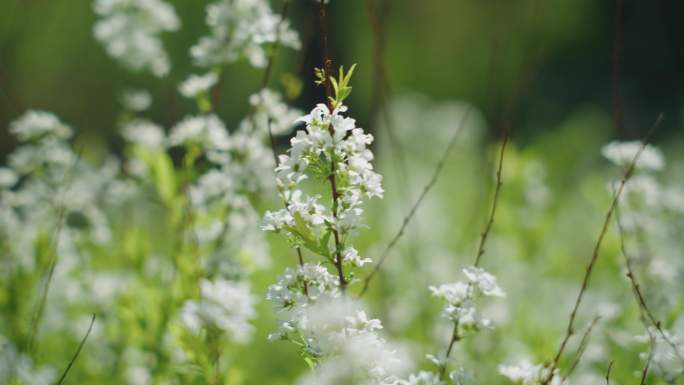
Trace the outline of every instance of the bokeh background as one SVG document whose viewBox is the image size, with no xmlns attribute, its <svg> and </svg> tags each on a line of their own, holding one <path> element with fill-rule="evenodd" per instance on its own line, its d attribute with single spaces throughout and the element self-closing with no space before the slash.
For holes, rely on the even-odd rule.
<svg viewBox="0 0 684 385">
<path fill-rule="evenodd" d="M 667 118 L 658 132 L 659 137 L 678 136 L 684 116 L 684 51 L 681 40 L 684 29 L 679 17 L 684 11 L 684 5 L 676 1 L 621 1 L 621 13 L 615 1 L 570 0 L 464 1 L 437 1 L 381 0 L 370 13 L 366 1 L 335 1 L 330 7 L 330 43 L 335 64 L 359 64 L 352 102 L 354 113 L 366 126 L 370 123 L 379 88 L 377 52 L 379 46 L 390 95 L 415 90 L 436 99 L 465 99 L 484 111 L 489 121 L 512 120 L 516 132 L 513 139 L 522 141 L 552 130 L 583 111 L 593 111 L 609 121 L 618 87 L 620 128 L 610 131 L 610 123 L 601 121 L 600 128 L 587 124 L 586 130 L 604 130 L 607 136 L 639 137 L 661 112 Z M 92 145 L 107 146 L 116 145 L 114 121 L 118 110 L 117 97 L 122 87 L 134 85 L 150 89 L 158 100 L 152 113 L 155 120 L 170 125 L 182 116 L 185 102 L 176 91 L 176 85 L 194 70 L 188 56 L 188 48 L 205 32 L 204 7 L 208 1 L 171 1 L 182 20 L 182 30 L 164 37 L 174 65 L 171 75 L 161 81 L 148 76 L 131 74 L 111 60 L 92 37 L 94 17 L 89 0 L 4 0 L 0 6 L 0 126 L 7 127 L 7 123 L 30 107 L 52 110 L 74 126 Z M 289 13 L 304 42 L 302 52 L 283 51 L 277 60 L 274 84 L 287 72 L 302 78 L 305 90 L 294 104 L 309 107 L 322 93 L 311 86 L 312 67 L 320 64 L 317 20 L 313 1 L 295 0 Z M 258 86 L 261 73 L 244 65 L 231 66 L 222 85 L 224 97 L 218 109 L 228 122 L 237 122 L 247 109 L 246 97 Z M 0 153 L 5 154 L 14 144 L 4 129 L 0 141 Z M 617 38 L 619 66 L 613 65 Z"/>
<path fill-rule="evenodd" d="M 653 138 L 674 166 L 660 177 L 679 186 L 682 182 L 684 95 L 683 3 L 676 1 L 514 0 L 374 0 L 370 9 L 366 1 L 333 0 L 329 8 L 331 49 L 334 65 L 357 63 L 349 112 L 376 137 L 377 164 L 386 179 L 387 198 L 369 208 L 370 229 L 357 242 L 364 255 L 377 257 L 426 183 L 467 104 L 475 106 L 474 118 L 432 192 L 367 299 L 374 315 L 384 320 L 388 334 L 425 353 L 440 353 L 446 325 L 438 324 L 439 303 L 428 302 L 427 285 L 457 280 L 460 267 L 469 264 L 489 206 L 497 142 L 506 128 L 512 133 L 504 171 L 504 188 L 485 266 L 500 276 L 501 285 L 509 292 L 506 306 L 489 309 L 499 328 L 476 342 L 465 342 L 454 355 L 477 370 L 482 383 L 504 383 L 495 366 L 522 351 L 543 361 L 554 351 L 610 198 L 605 185 L 619 173 L 600 157 L 600 147 L 611 140 L 641 138 L 661 113 L 666 117 Z M 29 107 L 51 111 L 74 128 L 85 158 L 98 159 L 111 152 L 120 153 L 123 145 L 117 126 L 119 92 L 131 86 L 149 89 L 155 100 L 147 117 L 169 128 L 195 107 L 178 94 L 177 84 L 195 72 L 187 51 L 206 31 L 204 19 L 206 0 L 170 0 L 182 21 L 182 30 L 163 36 L 174 68 L 163 80 L 121 68 L 92 37 L 94 17 L 89 0 L 3 0 L 0 4 L 0 158 L 16 146 L 6 127 Z M 591 319 L 594 308 L 606 310 L 607 330 L 597 337 L 582 372 L 595 380 L 610 356 L 621 364 L 614 377 L 617 384 L 633 381 L 633 369 L 642 365 L 637 352 L 645 350 L 627 337 L 641 333 L 636 306 L 630 304 L 629 288 L 623 280 L 618 238 L 611 232 L 595 277 L 596 287 L 582 320 Z M 289 384 L 306 369 L 290 345 L 265 341 L 276 324 L 268 303 L 261 301 L 254 342 L 230 352 L 238 358 L 231 373 L 232 384 Z M 271 81 L 273 88 L 300 82 L 302 87 L 291 103 L 305 111 L 322 99 L 322 90 L 313 86 L 313 67 L 321 65 L 315 4 L 308 0 L 295 0 L 288 13 L 303 42 L 302 51 L 280 50 Z M 225 70 L 217 112 L 231 128 L 249 112 L 248 98 L 259 86 L 263 72 L 237 63 Z M 293 264 L 292 251 L 275 236 L 271 240 L 272 268 L 254 274 L 254 290 L 260 297 L 284 267 Z M 96 358 L 83 354 L 73 375 L 74 382 L 115 380 L 97 372 Z M 684 306 L 679 282 L 668 286 L 680 302 L 660 304 L 667 321 L 674 322 Z M 78 340 L 74 336 L 65 348 L 58 340 L 47 343 L 44 360 L 71 350 Z M 389 119 L 381 118 L 382 105 L 387 107 Z M 266 202 L 263 209 L 276 207 L 277 202 Z M 401 154 L 403 168 L 397 166 L 397 153 Z M 386 132 L 393 132 L 398 142 L 392 142 Z"/>
</svg>

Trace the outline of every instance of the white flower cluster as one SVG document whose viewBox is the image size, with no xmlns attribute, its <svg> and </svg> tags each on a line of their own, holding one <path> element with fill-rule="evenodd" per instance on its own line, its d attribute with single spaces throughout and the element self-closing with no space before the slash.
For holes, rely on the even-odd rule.
<svg viewBox="0 0 684 385">
<path fill-rule="evenodd" d="M 163 148 L 166 141 L 166 136 L 163 128 L 155 123 L 145 119 L 140 119 L 136 118 L 125 124 L 122 128 L 122 136 L 129 142 L 148 148 Z"/>
<path fill-rule="evenodd" d="M 210 28 L 211 35 L 200 38 L 198 43 L 191 48 L 191 54 L 197 65 L 207 67 L 234 62 L 244 57 L 255 67 L 265 67 L 268 61 L 267 44 L 278 42 L 283 46 L 299 49 L 300 45 L 297 33 L 290 28 L 289 22 L 271 10 L 267 0 L 221 0 L 208 5 L 206 10 L 207 14 L 206 21 Z"/>
<path fill-rule="evenodd" d="M 393 385 L 446 385 L 446 382 L 441 380 L 439 374 L 433 372 L 425 371 L 418 371 L 420 372 L 410 374 L 407 379 L 401 379 L 396 381 L 391 384 Z"/>
<path fill-rule="evenodd" d="M 108 54 L 126 66 L 134 70 L 148 70 L 157 77 L 165 76 L 170 70 L 169 60 L 159 36 L 163 32 L 174 31 L 179 28 L 180 22 L 173 8 L 163 0 L 96 0 L 93 7 L 95 12 L 100 18 L 94 26 L 94 35 L 106 48 Z"/>
<path fill-rule="evenodd" d="M 184 82 L 180 84 L 179 89 L 180 93 L 184 96 L 188 98 L 195 98 L 199 95 L 207 92 L 217 83 L 219 79 L 217 74 L 213 72 L 209 72 L 204 75 L 192 75 L 187 78 Z"/>
<path fill-rule="evenodd" d="M 535 365 L 532 364 L 527 361 L 522 361 L 515 365 L 499 365 L 499 371 L 500 373 L 511 380 L 512 382 L 523 385 L 542 385 L 546 380 L 550 374 L 550 369 L 546 366 L 541 364 Z M 556 369 L 550 382 L 549 385 L 560 385 L 564 383 L 564 380 L 558 374 L 558 369 Z"/>
<path fill-rule="evenodd" d="M 298 119 L 306 124 L 306 130 L 299 130 L 291 142 L 289 155 L 279 155 L 279 164 L 276 169 L 277 187 L 283 199 L 287 204 L 287 208 L 274 212 L 266 212 L 264 230 L 283 232 L 292 240 L 306 243 L 310 241 L 309 236 L 322 236 L 332 228 L 344 235 L 359 227 L 363 210 L 360 206 L 365 198 L 382 197 L 381 176 L 374 172 L 372 164 L 373 154 L 367 147 L 374 138 L 355 126 L 355 120 L 341 115 L 347 109 L 342 105 L 331 113 L 326 105 L 320 103 L 310 114 Z M 320 197 L 305 195 L 298 186 L 311 175 L 326 178 L 331 174 L 335 178 L 338 195 L 338 206 L 330 210 L 320 203 Z M 324 250 L 319 250 L 319 254 L 329 255 L 331 251 L 325 245 Z M 345 253 L 358 261 L 354 252 Z"/>
<path fill-rule="evenodd" d="M 141 89 L 130 88 L 123 91 L 120 99 L 121 103 L 126 110 L 134 112 L 141 112 L 147 110 L 150 106 L 152 102 L 152 98 L 149 92 Z"/>
<path fill-rule="evenodd" d="M 184 325 L 189 329 L 196 332 L 203 328 L 217 328 L 229 334 L 234 342 L 243 343 L 248 341 L 253 331 L 253 326 L 248 322 L 255 318 L 255 308 L 256 298 L 251 294 L 248 283 L 242 282 L 233 282 L 225 280 L 217 280 L 213 281 L 203 280 L 200 285 L 201 295 L 200 300 L 189 300 L 185 302 L 181 311 L 181 318 Z"/>
<path fill-rule="evenodd" d="M 332 275 L 324 265 L 308 263 L 286 270 L 276 283 L 269 288 L 267 297 L 284 316 L 278 331 L 269 338 L 291 340 L 300 347 L 300 353 L 311 366 L 316 366 L 315 372 L 302 378 L 299 384 L 396 384 L 398 369 L 406 369 L 406 364 L 378 333 L 382 326 L 379 320 L 369 319 L 359 304 L 343 296 L 348 280 L 343 268 L 359 267 L 371 261 L 367 258 L 362 258 L 348 240 L 360 224 L 363 210 L 360 206 L 367 198 L 382 197 L 381 176 L 373 171 L 373 154 L 368 148 L 373 138 L 355 125 L 355 120 L 342 115 L 347 109 L 341 102 L 351 89 L 347 85 L 353 69 L 346 76 L 341 69 L 335 100 L 330 104 L 337 106 L 332 112 L 325 104 L 319 104 L 307 115 L 297 120 L 306 124 L 305 130 L 301 130 L 290 140 L 291 146 L 287 155 L 280 155 L 276 173 L 276 182 L 279 193 L 286 207 L 280 210 L 265 213 L 262 230 L 282 233 L 297 247 L 303 247 L 334 264 L 337 271 Z M 323 204 L 319 195 L 309 195 L 304 192 L 302 183 L 309 178 L 330 187 L 333 202 L 329 207 Z M 264 104 L 263 111 L 266 116 L 282 114 L 282 108 L 272 94 L 263 91 L 253 99 L 253 104 Z"/>
<path fill-rule="evenodd" d="M 250 124 L 255 124 L 258 131 L 268 132 L 270 127 L 270 132 L 274 135 L 281 135 L 289 133 L 295 124 L 297 118 L 301 116 L 302 112 L 296 109 L 292 109 L 285 103 L 284 103 L 280 94 L 270 89 L 266 88 L 250 97 L 249 102 L 255 110 L 253 117 L 247 121 Z"/>
<path fill-rule="evenodd" d="M 208 149 L 209 151 L 222 150 L 227 150 L 230 146 L 230 137 L 226 128 L 223 122 L 217 115 L 211 114 L 202 114 L 204 115 L 189 116 L 184 119 L 173 127 L 168 137 L 168 146 L 193 145 L 200 146 L 201 149 Z"/>
<path fill-rule="evenodd" d="M 313 301 L 317 300 L 324 295 L 334 298 L 339 297 L 338 283 L 337 278 L 331 274 L 325 267 L 319 264 L 308 263 L 294 268 L 287 268 L 279 278 L 277 283 L 270 286 L 265 297 L 274 304 L 278 310 L 289 310 L 297 308 L 302 309 L 308 306 Z M 281 325 L 286 328 L 280 330 L 279 333 L 271 335 L 269 339 L 277 339 L 285 337 L 291 329 L 288 325 Z M 301 310 L 296 310 L 294 314 L 300 314 Z"/>
<path fill-rule="evenodd" d="M 382 329 L 382 323 L 376 319 L 369 319 L 366 313 L 356 301 L 340 297 L 341 298 L 320 301 L 306 308 L 299 330 L 306 345 L 306 353 L 318 364 L 315 372 L 305 376 L 297 383 L 302 385 L 315 384 L 394 384 L 399 373 L 407 369 L 407 362 L 401 358 L 396 348 L 392 348 L 379 334 Z"/>
<path fill-rule="evenodd" d="M 631 141 L 627 142 L 612 142 L 604 146 L 601 151 L 603 156 L 612 162 L 618 165 L 625 166 L 629 165 L 639 151 L 643 146 L 642 141 Z M 656 148 L 650 145 L 646 145 L 635 165 L 635 168 L 649 170 L 661 170 L 665 164 L 662 153 Z"/>
<path fill-rule="evenodd" d="M 467 332 L 480 330 L 491 326 L 491 321 L 479 315 L 474 303 L 475 299 L 480 295 L 500 297 L 504 297 L 505 293 L 498 285 L 494 276 L 481 268 L 471 266 L 463 269 L 463 272 L 467 279 L 467 282 L 458 282 L 436 286 L 430 286 L 429 288 L 433 296 L 443 299 L 447 304 L 443 311 L 446 318 L 454 322 L 458 327 L 458 331 L 460 336 Z"/>
<path fill-rule="evenodd" d="M 650 326 L 646 335 L 636 337 L 640 342 L 649 343 L 653 337 L 653 346 L 649 348 L 652 352 L 642 352 L 640 356 L 642 360 L 647 361 L 650 354 L 652 371 L 658 376 L 671 382 L 676 382 L 678 378 L 684 374 L 684 364 L 682 360 L 684 353 L 684 344 L 678 336 L 663 328 L 663 334 L 654 327 Z"/>
</svg>

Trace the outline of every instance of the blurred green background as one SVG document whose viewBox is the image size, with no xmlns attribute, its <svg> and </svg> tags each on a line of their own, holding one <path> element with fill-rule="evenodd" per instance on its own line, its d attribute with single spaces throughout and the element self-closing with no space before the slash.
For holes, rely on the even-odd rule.
<svg viewBox="0 0 684 385">
<path fill-rule="evenodd" d="M 390 95 L 415 90 L 437 99 L 464 99 L 482 109 L 490 122 L 511 121 L 515 140 L 526 140 L 561 123 L 579 109 L 591 107 L 612 115 L 614 83 L 613 53 L 616 39 L 616 2 L 585 0 L 475 0 L 449 1 L 373 0 L 377 9 L 370 13 L 366 1 L 334 1 L 330 7 L 330 39 L 334 64 L 359 64 L 351 104 L 356 118 L 368 127 L 380 87 L 375 58 L 379 40 Z M 89 0 L 5 0 L 0 3 L 0 126 L 4 127 L 28 107 L 51 110 L 76 128 L 93 146 L 116 146 L 115 117 L 119 109 L 117 98 L 124 86 L 139 86 L 149 89 L 156 98 L 151 118 L 169 127 L 181 118 L 191 105 L 178 94 L 176 87 L 188 74 L 199 71 L 189 61 L 188 49 L 205 31 L 204 16 L 206 1 L 171 1 L 182 20 L 181 31 L 163 36 L 175 67 L 165 80 L 128 72 L 111 60 L 92 36 L 94 17 Z M 682 47 L 684 3 L 673 1 L 625 1 L 623 5 L 618 75 L 622 128 L 614 132 L 627 138 L 640 136 L 660 112 L 667 116 L 658 136 L 678 135 L 684 116 L 684 51 Z M 311 87 L 312 68 L 320 63 L 317 20 L 314 1 L 295 0 L 289 14 L 303 41 L 302 51 L 281 50 L 271 86 L 276 86 L 284 73 L 293 73 L 302 79 L 306 88 L 295 104 L 305 108 L 321 98 L 321 91 Z M 227 69 L 219 112 L 227 122 L 236 124 L 248 108 L 247 97 L 258 87 L 262 72 L 240 64 Z M 15 145 L 4 128 L 0 140 L 0 153 L 5 154 Z M 373 14 L 381 36 L 373 31 Z"/>
<path fill-rule="evenodd" d="M 562 330 L 589 251 L 610 200 L 605 185 L 617 173 L 600 160 L 600 146 L 615 138 L 641 138 L 660 112 L 666 117 L 654 140 L 665 148 L 669 159 L 681 157 L 681 128 L 684 123 L 684 52 L 682 48 L 684 3 L 676 1 L 512 0 L 373 0 L 371 13 L 365 1 L 333 0 L 329 9 L 331 46 L 334 65 L 358 63 L 350 105 L 352 116 L 377 136 L 378 169 L 386 176 L 387 199 L 370 207 L 368 216 L 371 229 L 358 240 L 364 255 L 376 257 L 397 228 L 409 205 L 422 189 L 460 117 L 463 105 L 453 105 L 453 99 L 474 104 L 480 112 L 474 129 L 448 161 L 442 178 L 399 247 L 396 258 L 376 281 L 368 299 L 374 315 L 384 320 L 389 335 L 408 340 L 427 353 L 441 352 L 439 333 L 432 330 L 439 311 L 438 303 L 428 301 L 427 285 L 454 280 L 460 267 L 467 264 L 490 204 L 492 160 L 495 148 L 486 145 L 498 137 L 502 128 L 511 127 L 513 143 L 508 151 L 501 203 L 486 265 L 501 276 L 502 285 L 509 293 L 507 321 L 477 344 L 468 342 L 455 356 L 482 365 L 482 379 L 503 382 L 495 367 L 520 349 L 541 360 L 550 357 Z M 28 107 L 49 110 L 71 125 L 91 156 L 121 150 L 122 142 L 117 133 L 118 95 L 130 85 L 150 90 L 155 100 L 148 116 L 168 129 L 195 107 L 179 95 L 176 85 L 192 73 L 203 72 L 192 65 L 187 51 L 206 31 L 204 20 L 206 1 L 171 0 L 183 23 L 180 31 L 163 36 L 173 64 L 170 75 L 162 80 L 122 69 L 92 37 L 94 17 L 89 0 L 3 0 L 0 4 L 0 154 L 3 158 L 16 145 L 5 128 Z M 234 348 L 240 371 L 232 374 L 238 384 L 287 384 L 306 368 L 290 345 L 265 341 L 276 322 L 269 303 L 262 300 L 253 343 Z M 270 86 L 278 88 L 289 73 L 301 78 L 304 89 L 293 103 L 305 111 L 322 99 L 322 90 L 313 87 L 313 67 L 321 65 L 316 7 L 312 0 L 294 0 L 289 14 L 302 39 L 302 51 L 280 50 Z M 226 68 L 217 112 L 231 128 L 236 126 L 249 109 L 248 98 L 259 86 L 263 72 L 240 63 Z M 604 302 L 630 303 L 627 286 L 622 284 L 618 239 L 613 233 L 606 240 L 606 257 L 599 262 L 595 282 L 599 296 L 593 297 L 585 310 L 588 314 Z M 391 115 L 404 152 L 408 174 L 405 180 L 395 174 L 393 151 L 376 115 L 384 99 L 393 100 Z M 620 361 L 616 381 L 632 381 L 630 366 L 639 368 L 638 347 L 626 349 L 611 339 L 599 360 L 588 362 L 600 371 L 607 356 Z M 284 267 L 292 265 L 292 253 L 279 238 L 270 237 L 274 267 L 254 275 L 254 291 L 261 295 Z M 633 303 L 615 322 L 633 335 L 642 332 Z M 526 191 L 537 182 L 548 187 L 549 200 L 539 207 L 529 207 Z M 102 373 L 87 373 L 98 359 L 84 354 L 74 380 L 97 378 Z M 664 178 L 681 184 L 682 165 L 668 171 Z M 617 5 L 622 4 L 621 24 L 616 25 Z M 503 348 L 498 343 L 503 336 L 513 341 Z M 60 340 L 54 350 L 61 353 L 66 345 Z M 538 301 L 529 301 L 529 292 L 538 293 Z M 616 39 L 618 43 L 618 67 L 614 59 Z"/>
</svg>

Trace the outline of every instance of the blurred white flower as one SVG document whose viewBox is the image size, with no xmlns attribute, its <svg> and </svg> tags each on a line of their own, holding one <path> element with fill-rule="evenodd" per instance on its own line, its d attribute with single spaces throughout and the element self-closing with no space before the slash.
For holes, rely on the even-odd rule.
<svg viewBox="0 0 684 385">
<path fill-rule="evenodd" d="M 132 89 L 132 88 L 124 91 L 121 96 L 121 102 L 125 109 L 135 112 L 139 112 L 144 111 L 148 109 L 152 102 L 152 98 L 149 92 L 145 90 L 139 89 Z"/>
<path fill-rule="evenodd" d="M 201 38 L 198 43 L 191 48 L 191 54 L 197 65 L 205 67 L 234 62 L 244 57 L 255 67 L 265 67 L 267 62 L 267 53 L 265 45 L 274 43 L 278 41 L 282 46 L 299 49 L 300 45 L 297 33 L 289 27 L 289 23 L 271 10 L 268 1 L 262 0 L 221 0 L 208 5 L 206 9 L 206 21 L 210 29 L 210 35 Z"/>
<path fill-rule="evenodd" d="M 626 166 L 630 164 L 638 152 L 645 145 L 640 141 L 619 142 L 615 141 L 608 144 L 603 147 L 601 151 L 603 156 L 615 164 L 621 166 Z M 662 153 L 658 149 L 651 145 L 647 144 L 636 163 L 635 167 L 639 169 L 652 170 L 660 170 L 664 167 L 665 163 Z"/>
<path fill-rule="evenodd" d="M 256 317 L 255 307 L 256 299 L 251 293 L 248 284 L 244 282 L 235 282 L 224 280 L 217 280 L 213 281 L 203 280 L 201 284 L 201 298 L 197 300 L 189 300 L 185 302 L 181 311 L 181 320 L 188 329 L 196 332 L 205 327 L 215 327 L 229 334 L 235 342 L 244 343 L 250 340 L 254 327 L 248 322 Z"/>
<path fill-rule="evenodd" d="M 94 35 L 105 47 L 109 55 L 127 67 L 134 70 L 146 70 L 159 77 L 164 76 L 170 71 L 170 65 L 169 60 L 161 42 L 160 35 L 163 32 L 175 31 L 180 27 L 180 22 L 172 6 L 161 0 L 95 0 L 93 8 L 99 18 L 94 27 Z"/>
<path fill-rule="evenodd" d="M 217 74 L 213 72 L 209 72 L 203 75 L 191 75 L 183 82 L 179 86 L 179 90 L 182 95 L 188 98 L 194 98 L 201 94 L 209 91 L 218 82 L 219 78 Z"/>
<path fill-rule="evenodd" d="M 150 121 L 142 119 L 135 119 L 123 125 L 122 132 L 122 136 L 128 141 L 132 143 L 151 148 L 163 148 L 165 143 L 166 138 L 163 128 L 156 124 Z"/>
</svg>

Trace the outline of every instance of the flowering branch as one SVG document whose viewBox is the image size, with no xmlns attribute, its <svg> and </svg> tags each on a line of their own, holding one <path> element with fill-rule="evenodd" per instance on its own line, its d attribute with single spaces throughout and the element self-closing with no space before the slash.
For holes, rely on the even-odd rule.
<svg viewBox="0 0 684 385">
<path fill-rule="evenodd" d="M 320 0 L 319 7 L 319 16 L 323 65 L 323 83 L 326 93 L 326 100 L 328 108 L 332 113 L 342 102 L 347 95 L 337 95 L 341 89 L 338 89 L 338 85 L 330 75 L 331 71 L 332 63 L 330 56 L 328 44 L 328 33 L 325 0 Z M 335 257 L 334 262 L 337 272 L 341 291 L 344 293 L 348 284 L 344 274 L 342 261 L 340 236 L 337 227 L 337 214 L 339 203 L 339 193 L 337 188 L 335 160 L 334 148 L 331 154 L 331 169 L 328 179 L 330 183 L 332 196 L 332 212 L 335 223 L 332 227 L 332 231 L 335 247 Z M 340 82 L 345 80 L 342 67 L 340 67 Z M 332 124 L 328 128 L 331 136 L 334 136 L 334 129 Z M 349 72 L 348 76 L 351 77 L 354 68 L 353 66 Z M 333 85 L 335 88 L 335 98 L 333 98 Z M 350 78 L 346 78 L 347 83 Z"/>
</svg>

